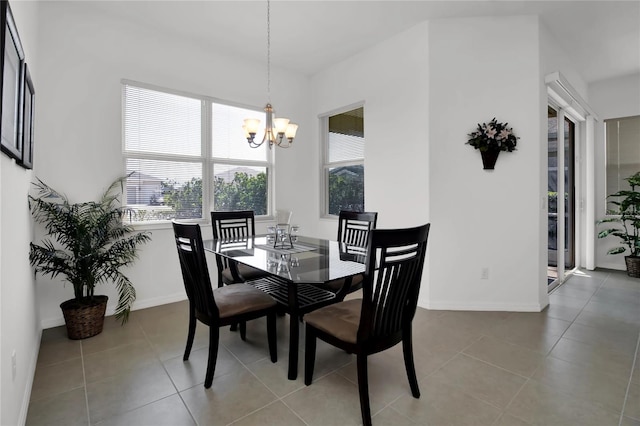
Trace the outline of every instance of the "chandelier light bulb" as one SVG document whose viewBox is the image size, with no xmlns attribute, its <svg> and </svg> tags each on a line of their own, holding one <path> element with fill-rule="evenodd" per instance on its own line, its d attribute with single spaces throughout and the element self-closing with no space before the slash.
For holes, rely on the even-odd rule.
<svg viewBox="0 0 640 426">
<path fill-rule="evenodd" d="M 242 128 L 245 137 L 251 148 L 259 148 L 264 142 L 268 141 L 270 149 L 273 144 L 283 148 L 288 148 L 295 137 L 298 125 L 291 123 L 289 119 L 285 118 L 274 118 L 273 109 L 269 101 L 265 107 L 266 121 L 263 140 L 259 143 L 255 141 L 255 137 L 258 131 L 260 124 L 260 120 L 256 119 L 245 119 Z M 267 90 L 269 100 L 270 98 L 270 88 L 271 84 L 270 73 L 270 47 L 271 43 L 270 32 L 270 0 L 267 0 Z M 283 142 L 286 136 L 287 143 Z"/>
</svg>

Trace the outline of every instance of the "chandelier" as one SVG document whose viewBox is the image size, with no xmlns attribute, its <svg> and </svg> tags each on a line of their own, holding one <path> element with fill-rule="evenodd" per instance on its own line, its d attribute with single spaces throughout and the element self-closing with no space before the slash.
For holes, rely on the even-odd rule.
<svg viewBox="0 0 640 426">
<path fill-rule="evenodd" d="M 298 125 L 290 122 L 288 118 L 275 118 L 273 109 L 270 98 L 271 75 L 270 68 L 271 63 L 270 58 L 271 43 L 270 34 L 270 0 L 267 0 L 267 88 L 268 102 L 264 108 L 266 120 L 264 136 L 261 142 L 256 142 L 255 137 L 260 127 L 260 119 L 245 119 L 242 128 L 246 138 L 251 148 L 259 148 L 263 143 L 268 142 L 270 148 L 274 145 L 283 148 L 290 148 L 297 131 Z"/>
</svg>

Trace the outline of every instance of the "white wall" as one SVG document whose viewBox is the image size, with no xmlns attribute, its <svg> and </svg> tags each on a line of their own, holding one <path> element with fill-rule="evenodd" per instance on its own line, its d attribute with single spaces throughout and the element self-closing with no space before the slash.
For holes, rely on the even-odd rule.
<svg viewBox="0 0 640 426">
<path fill-rule="evenodd" d="M 595 147 L 597 155 L 596 166 L 596 220 L 604 217 L 606 209 L 606 155 L 604 119 L 616 118 L 640 115 L 640 73 L 616 78 L 599 81 L 589 85 L 589 97 L 591 106 L 599 116 L 600 120 L 596 122 L 595 133 Z M 606 255 L 607 250 L 616 245 L 619 240 L 612 237 L 596 240 L 596 267 L 625 270 L 624 255 Z"/>
<path fill-rule="evenodd" d="M 153 32 L 109 12 L 110 2 L 99 2 L 100 9 L 96 9 L 93 2 L 41 2 L 39 64 L 48 71 L 39 77 L 37 84 L 39 109 L 47 112 L 38 116 L 36 132 L 40 135 L 35 160 L 37 176 L 75 201 L 94 199 L 116 177 L 125 172 L 121 152 L 121 79 L 125 78 L 178 90 L 215 97 L 262 108 L 266 102 L 266 67 L 261 57 L 254 63 L 219 54 L 168 34 Z M 310 169 L 304 159 L 298 163 L 298 156 L 314 147 L 308 121 L 308 79 L 272 67 L 272 102 L 280 114 L 299 122 L 300 128 L 294 150 L 276 152 L 277 186 L 287 190 L 276 199 L 278 204 L 292 204 L 298 195 L 291 189 Z M 137 298 L 134 309 L 185 298 L 171 228 L 153 229 L 152 241 L 142 247 L 139 260 L 126 273 L 136 287 Z M 63 323 L 59 303 L 74 296 L 70 288 L 64 288 L 60 280 L 53 281 L 38 276 L 39 309 L 45 328 Z M 109 310 L 115 305 L 117 295 L 114 286 L 103 286 L 97 291 L 110 296 Z M 212 232 L 207 227 L 202 233 Z"/>
<path fill-rule="evenodd" d="M 379 211 L 379 227 L 409 226 L 428 221 L 432 223 L 428 260 L 420 298 L 420 305 L 440 309 L 519 310 L 537 311 L 547 305 L 545 264 L 542 247 L 546 247 L 546 224 L 544 234 L 540 200 L 544 171 L 540 141 L 547 138 L 542 133 L 542 93 L 539 58 L 538 20 L 534 16 L 443 20 L 421 24 L 312 77 L 314 113 L 319 115 L 363 100 L 365 107 L 365 209 Z M 500 155 L 495 172 L 483 171 L 479 153 L 466 145 L 467 135 L 479 121 L 487 121 L 495 116 L 510 123 L 521 138 L 518 151 Z M 323 237 L 335 234 L 334 222 L 322 222 Z M 482 267 L 490 268 L 490 280 L 479 280 Z"/>
<path fill-rule="evenodd" d="M 587 85 L 584 81 L 579 72 L 571 62 L 568 53 L 561 48 L 556 40 L 545 26 L 541 23 L 540 32 L 541 73 L 543 79 L 547 75 L 558 71 L 562 74 L 581 97 L 586 101 L 588 97 Z M 576 131 L 575 149 L 577 160 L 574 164 L 576 188 L 576 197 L 577 205 L 587 206 L 587 183 L 586 166 L 588 159 L 586 151 L 586 141 L 585 137 L 586 127 L 585 122 L 578 122 L 575 127 Z M 575 254 L 576 266 L 586 267 L 586 260 L 588 256 L 586 240 L 587 236 L 587 215 L 586 208 L 576 210 L 575 221 L 575 229 L 576 235 Z M 542 132 L 544 135 L 548 131 L 547 112 L 546 113 L 548 103 L 546 87 L 542 94 L 543 98 L 541 103 L 544 109 L 542 113 Z M 546 142 L 541 147 L 543 158 L 547 156 L 548 146 Z M 548 189 L 547 175 L 546 172 L 543 176 L 543 188 Z M 547 219 L 545 215 L 543 227 L 547 227 Z M 546 248 L 542 256 L 548 257 Z"/>
<path fill-rule="evenodd" d="M 429 70 L 428 45 L 428 24 L 423 23 L 358 54 L 314 76 L 312 82 L 313 117 L 364 101 L 365 162 L 365 209 L 378 212 L 378 228 L 417 226 L 429 222 L 429 154 L 428 150 L 429 132 L 428 74 Z M 319 144 L 313 155 L 313 167 L 316 171 L 309 188 L 319 188 L 321 156 Z M 320 224 L 320 236 L 327 238 L 336 238 L 336 221 L 322 220 Z M 320 211 L 319 192 L 313 191 L 315 196 L 305 214 L 318 216 Z M 313 125 L 313 130 L 319 135 L 319 119 Z M 433 255 L 434 246 L 429 242 L 428 256 Z M 426 271 L 423 288 L 428 285 Z"/>
<path fill-rule="evenodd" d="M 5 425 L 23 424 L 25 420 L 38 349 L 40 334 L 35 292 L 35 284 L 28 259 L 29 245 L 33 232 L 27 201 L 27 196 L 32 176 L 32 172 L 22 168 L 4 154 L 0 154 L 0 354 L 0 424 Z M 37 38 L 38 34 L 36 4 L 31 2 L 11 2 L 11 6 L 37 95 L 41 76 L 38 60 Z M 12 378 L 11 355 L 15 349 L 16 355 L 16 377 Z M 36 101 L 36 117 L 41 110 Z"/>
<path fill-rule="evenodd" d="M 428 191 L 432 222 L 430 281 L 427 306 L 438 309 L 540 311 L 548 302 L 546 290 L 546 259 L 541 259 L 541 246 L 546 247 L 546 230 L 541 227 L 543 213 L 540 197 L 547 190 L 542 188 L 542 172 L 546 173 L 540 145 L 547 137 L 541 133 L 541 82 L 539 58 L 538 18 L 529 16 L 440 20 L 432 21 L 429 26 L 429 88 L 430 114 L 428 122 L 431 161 L 428 165 L 431 184 Z M 465 143 L 477 124 L 490 121 L 493 117 L 512 126 L 516 135 L 520 137 L 516 152 L 501 152 L 494 171 L 483 171 L 480 153 Z M 489 268 L 489 279 L 481 280 L 482 268 Z"/>
</svg>

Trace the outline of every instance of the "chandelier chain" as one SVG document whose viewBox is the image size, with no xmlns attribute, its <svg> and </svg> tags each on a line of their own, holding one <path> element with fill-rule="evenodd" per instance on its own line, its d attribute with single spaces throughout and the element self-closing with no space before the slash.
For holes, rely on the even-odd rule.
<svg viewBox="0 0 640 426">
<path fill-rule="evenodd" d="M 271 66 L 270 57 L 271 44 L 270 29 L 270 2 L 271 1 L 267 0 L 267 81 L 267 94 L 268 102 L 271 103 L 270 92 L 271 94 L 271 81 L 270 64 Z"/>
<path fill-rule="evenodd" d="M 255 118 L 249 118 L 244 120 L 243 131 L 248 143 L 251 148 L 258 148 L 268 141 L 269 149 L 274 145 L 283 148 L 289 148 L 294 139 L 299 125 L 290 122 L 287 118 L 275 118 L 271 102 L 271 36 L 270 13 L 270 0 L 267 0 L 267 9 L 266 13 L 267 23 L 267 92 L 268 102 L 264 109 L 266 117 L 265 133 L 261 142 L 256 142 L 255 138 L 259 130 L 260 120 Z"/>
</svg>

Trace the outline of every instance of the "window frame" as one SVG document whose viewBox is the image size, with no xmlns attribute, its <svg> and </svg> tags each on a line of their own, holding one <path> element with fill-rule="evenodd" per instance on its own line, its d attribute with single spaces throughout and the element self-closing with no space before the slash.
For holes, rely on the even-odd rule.
<svg viewBox="0 0 640 426">
<path fill-rule="evenodd" d="M 125 174 L 127 159 L 137 159 L 163 161 L 172 161 L 201 164 L 202 170 L 202 217 L 198 219 L 179 219 L 184 222 L 201 223 L 210 223 L 210 212 L 213 211 L 214 177 L 213 171 L 216 164 L 261 167 L 265 167 L 267 174 L 267 215 L 256 215 L 256 221 L 265 221 L 273 219 L 274 169 L 274 156 L 272 150 L 265 146 L 266 156 L 264 161 L 217 157 L 213 156 L 213 104 L 216 104 L 263 112 L 263 108 L 238 103 L 207 96 L 126 79 L 121 79 L 122 116 L 121 133 L 122 165 Z M 200 101 L 200 110 L 201 126 L 200 145 L 201 151 L 199 156 L 145 152 L 126 149 L 125 126 L 125 118 L 126 86 L 130 86 L 153 91 L 195 99 Z M 172 220 L 149 220 L 147 221 L 131 222 L 132 226 L 146 228 L 169 228 Z M 127 195 L 125 186 L 123 197 L 123 204 L 126 205 Z M 243 143 L 240 139 L 237 143 Z"/>
<path fill-rule="evenodd" d="M 619 130 L 620 121 L 633 120 L 633 124 L 637 124 L 636 122 L 640 121 L 640 115 L 632 115 L 630 116 L 614 117 L 603 120 L 604 150 L 605 153 L 604 158 L 605 189 L 604 207 L 605 206 L 604 216 L 608 216 L 615 217 L 620 215 L 613 213 L 608 196 L 621 190 L 628 190 L 629 186 L 622 181 L 632 175 L 624 175 L 620 173 L 621 162 L 617 161 L 615 165 L 617 168 L 617 178 L 615 183 L 616 189 L 609 189 L 610 185 L 609 178 L 610 173 L 609 169 L 610 165 L 610 143 L 614 143 L 608 139 L 610 134 L 609 127 L 614 122 L 618 128 L 616 132 L 618 139 L 614 142 L 618 145 L 615 150 L 619 160 L 620 157 L 620 134 Z M 628 141 L 626 137 L 624 140 L 625 146 Z"/>
<path fill-rule="evenodd" d="M 365 159 L 363 155 L 362 160 L 348 160 L 329 162 L 329 117 L 352 111 L 359 108 L 364 108 L 365 104 L 363 101 L 339 108 L 319 115 L 321 138 L 321 154 L 320 180 L 321 184 L 320 199 L 321 210 L 320 217 L 330 219 L 337 219 L 339 215 L 329 214 L 329 169 L 336 167 L 362 165 L 364 170 L 365 164 Z"/>
</svg>

